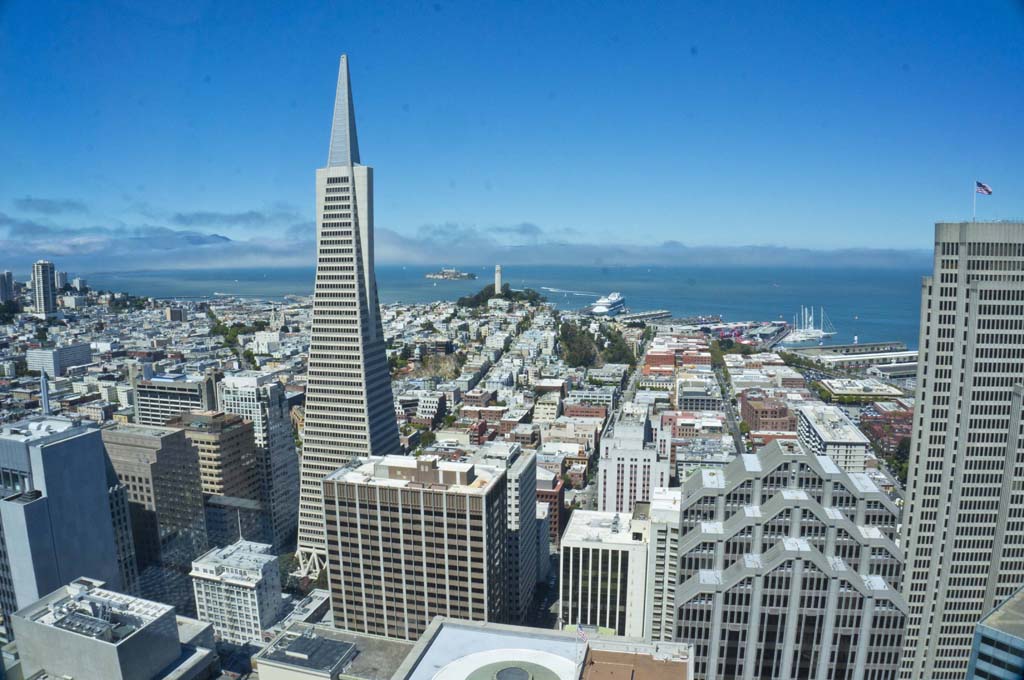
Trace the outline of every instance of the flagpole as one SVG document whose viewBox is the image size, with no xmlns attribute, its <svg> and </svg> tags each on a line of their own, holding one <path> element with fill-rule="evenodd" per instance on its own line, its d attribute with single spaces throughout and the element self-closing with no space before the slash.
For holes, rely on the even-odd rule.
<svg viewBox="0 0 1024 680">
<path fill-rule="evenodd" d="M 972 216 L 972 223 L 976 221 L 976 208 L 977 196 L 978 192 L 977 190 L 977 186 L 975 183 L 973 193 Z"/>
</svg>

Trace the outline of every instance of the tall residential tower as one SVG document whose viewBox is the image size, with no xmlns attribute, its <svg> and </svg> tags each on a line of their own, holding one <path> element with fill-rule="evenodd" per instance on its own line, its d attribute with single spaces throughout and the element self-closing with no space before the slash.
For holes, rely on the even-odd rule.
<svg viewBox="0 0 1024 680">
<path fill-rule="evenodd" d="M 902 590 L 910 608 L 901 669 L 902 678 L 939 680 L 965 677 L 975 628 L 982 617 L 1024 584 L 1024 437 L 1021 424 L 1024 405 L 1024 223 L 938 223 L 935 228 L 934 274 L 923 279 L 916 403 L 901 542 L 907 554 Z"/>
<path fill-rule="evenodd" d="M 400 449 L 374 273 L 373 242 L 373 169 L 360 163 L 347 59 L 341 56 L 327 166 L 316 171 L 317 264 L 303 433 L 298 538 L 299 569 L 310 575 L 324 567 L 325 551 L 322 479 L 356 457 L 399 453 Z"/>
</svg>

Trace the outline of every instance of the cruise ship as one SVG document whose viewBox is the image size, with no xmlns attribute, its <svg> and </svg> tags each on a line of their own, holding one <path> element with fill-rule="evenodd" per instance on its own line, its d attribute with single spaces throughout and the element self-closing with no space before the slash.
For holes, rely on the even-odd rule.
<svg viewBox="0 0 1024 680">
<path fill-rule="evenodd" d="M 587 310 L 590 314 L 606 316 L 614 316 L 625 311 L 625 299 L 619 292 L 613 292 L 608 295 L 600 298 Z"/>
</svg>

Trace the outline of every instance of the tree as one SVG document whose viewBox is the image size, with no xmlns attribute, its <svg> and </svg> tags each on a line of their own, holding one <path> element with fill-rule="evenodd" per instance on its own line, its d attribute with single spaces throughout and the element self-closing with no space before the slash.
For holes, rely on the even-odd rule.
<svg viewBox="0 0 1024 680">
<path fill-rule="evenodd" d="M 0 305 L 0 324 L 7 324 L 12 322 L 17 316 L 21 310 L 17 302 L 10 300 Z"/>
<path fill-rule="evenodd" d="M 745 436 L 750 433 L 750 427 L 745 421 L 741 421 L 739 427 L 741 434 Z"/>
</svg>

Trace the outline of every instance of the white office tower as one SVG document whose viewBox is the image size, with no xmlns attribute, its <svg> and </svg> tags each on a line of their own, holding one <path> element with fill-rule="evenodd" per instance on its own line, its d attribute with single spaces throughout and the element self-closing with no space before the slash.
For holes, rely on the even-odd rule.
<svg viewBox="0 0 1024 680">
<path fill-rule="evenodd" d="M 643 638 L 648 618 L 646 610 L 646 592 L 648 568 L 648 546 L 650 526 L 645 517 L 634 519 L 633 514 L 576 510 L 572 515 L 561 542 L 560 555 L 560 624 L 567 628 L 579 627 L 594 628 L 607 634 Z"/>
<path fill-rule="evenodd" d="M 283 385 L 272 375 L 254 371 L 245 371 L 227 375 L 218 385 L 220 407 L 225 412 L 238 415 L 252 422 L 259 470 L 260 503 L 270 515 L 274 549 L 279 554 L 293 543 L 297 527 L 299 488 L 299 467 L 288 407 Z"/>
<path fill-rule="evenodd" d="M 775 440 L 755 454 L 742 454 L 723 469 L 703 469 L 690 476 L 682 487 L 678 584 L 675 589 L 677 639 L 695 643 L 695 679 L 736 678 L 755 680 L 802 678 L 828 680 L 838 678 L 886 680 L 897 677 L 907 606 L 898 589 L 904 557 L 896 543 L 899 508 L 863 473 L 844 473 L 827 456 L 817 456 L 795 441 Z"/>
<path fill-rule="evenodd" d="M 910 608 L 900 677 L 938 680 L 965 677 L 975 626 L 984 614 L 1000 604 L 1024 582 L 1024 443 L 1021 432 L 1024 394 L 1024 222 L 974 223 L 936 223 L 933 276 L 923 278 L 917 390 L 902 537 L 908 559 L 902 588 Z"/>
<path fill-rule="evenodd" d="M 601 439 L 601 451 L 598 470 L 598 508 L 604 512 L 632 512 L 634 503 L 649 501 L 652 488 L 669 486 L 671 462 L 669 452 L 659 451 L 653 440 L 653 434 L 647 407 L 639 404 L 626 403 L 620 412 L 612 415 Z"/>
<path fill-rule="evenodd" d="M 68 283 L 68 276 L 67 272 L 54 271 L 54 284 L 56 292 L 60 292 Z"/>
<path fill-rule="evenodd" d="M 347 58 L 341 57 L 327 167 L 316 171 L 317 263 L 305 408 L 298 535 L 298 557 L 300 570 L 310 575 L 320 572 L 326 555 L 322 479 L 357 456 L 399 454 L 400 448 L 374 272 L 372 168 L 360 164 Z"/>
<path fill-rule="evenodd" d="M 33 264 L 32 279 L 33 304 L 35 313 L 41 315 L 53 314 L 56 310 L 56 293 L 54 285 L 54 266 L 52 262 L 40 260 Z"/>
<path fill-rule="evenodd" d="M 494 291 L 495 295 L 500 295 L 502 291 L 502 266 L 499 264 L 495 266 L 494 277 Z"/>
<path fill-rule="evenodd" d="M 272 545 L 240 540 L 228 546 L 211 550 L 193 561 L 191 572 L 198 620 L 212 624 L 222 641 L 242 645 L 253 642 L 261 643 L 263 631 L 269 628 L 279 617 L 281 605 L 281 587 L 278 560 L 272 553 Z"/>
</svg>

